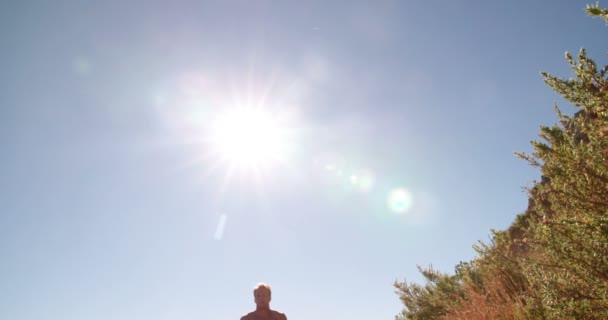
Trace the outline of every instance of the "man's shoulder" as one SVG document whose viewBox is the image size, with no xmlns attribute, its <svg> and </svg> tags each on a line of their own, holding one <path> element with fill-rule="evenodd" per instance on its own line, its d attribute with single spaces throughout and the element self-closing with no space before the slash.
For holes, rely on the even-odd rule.
<svg viewBox="0 0 608 320">
<path fill-rule="evenodd" d="M 287 318 L 285 314 L 274 310 L 271 310 L 272 319 L 275 320 L 287 320 Z M 241 317 L 241 320 L 257 320 L 257 318 L 255 315 L 255 310 L 254 312 L 250 312 L 247 314 Z"/>
<path fill-rule="evenodd" d="M 285 320 L 287 319 L 285 314 L 274 310 L 272 310 L 274 320 L 275 319 L 281 320 Z"/>
</svg>

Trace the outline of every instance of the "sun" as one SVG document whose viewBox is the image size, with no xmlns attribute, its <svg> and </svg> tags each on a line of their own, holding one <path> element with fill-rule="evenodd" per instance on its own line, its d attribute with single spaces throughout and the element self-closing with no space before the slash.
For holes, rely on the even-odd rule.
<svg viewBox="0 0 608 320">
<path fill-rule="evenodd" d="M 282 122 L 280 116 L 266 110 L 251 108 L 232 109 L 218 114 L 212 122 L 208 139 L 212 151 L 217 157 L 220 162 L 228 164 L 233 169 L 254 169 L 258 170 L 267 167 L 275 166 L 286 161 L 290 151 L 289 136 L 289 130 Z"/>
</svg>

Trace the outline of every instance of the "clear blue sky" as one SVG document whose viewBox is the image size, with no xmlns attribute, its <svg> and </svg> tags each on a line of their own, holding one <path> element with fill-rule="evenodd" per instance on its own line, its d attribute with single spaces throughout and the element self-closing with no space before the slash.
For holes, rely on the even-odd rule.
<svg viewBox="0 0 608 320">
<path fill-rule="evenodd" d="M 542 83 L 540 70 L 570 78 L 563 52 L 586 48 L 599 63 L 605 63 L 607 28 L 603 22 L 584 15 L 585 1 L 403 1 L 164 1 L 3 1 L 0 10 L 0 318 L 18 320 L 236 319 L 254 308 L 252 286 L 266 281 L 275 289 L 271 306 L 286 313 L 290 319 L 392 319 L 402 308 L 391 286 L 395 280 L 421 281 L 416 264 L 450 272 L 459 261 L 474 258 L 473 243 L 487 239 L 491 228 L 505 229 L 528 204 L 523 188 L 540 175 L 512 153 L 530 150 L 529 141 L 536 139 L 539 125 L 555 123 L 552 103 L 561 99 Z M 211 150 L 207 135 L 213 118 L 237 104 L 260 108 L 280 118 L 290 152 L 281 161 L 230 171 L 230 163 Z M 387 199 L 395 189 L 411 197 L 396 210 L 392 210 Z"/>
</svg>

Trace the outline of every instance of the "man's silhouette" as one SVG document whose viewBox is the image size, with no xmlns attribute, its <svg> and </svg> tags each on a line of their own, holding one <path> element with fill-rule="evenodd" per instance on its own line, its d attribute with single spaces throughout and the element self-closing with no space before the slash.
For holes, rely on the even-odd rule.
<svg viewBox="0 0 608 320">
<path fill-rule="evenodd" d="M 269 306 L 271 299 L 271 289 L 269 285 L 263 283 L 259 283 L 254 289 L 254 300 L 256 304 L 256 310 L 245 315 L 240 320 L 287 320 L 286 315 L 277 311 L 271 310 Z"/>
</svg>

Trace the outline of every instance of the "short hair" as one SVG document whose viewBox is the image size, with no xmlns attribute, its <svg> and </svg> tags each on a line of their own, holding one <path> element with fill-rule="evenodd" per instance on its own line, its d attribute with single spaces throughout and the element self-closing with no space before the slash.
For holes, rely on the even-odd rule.
<svg viewBox="0 0 608 320">
<path fill-rule="evenodd" d="M 264 283 L 258 283 L 254 288 L 253 292 L 255 296 L 255 292 L 260 289 L 264 289 L 268 290 L 270 297 L 271 295 L 271 288 L 268 284 Z"/>
</svg>

